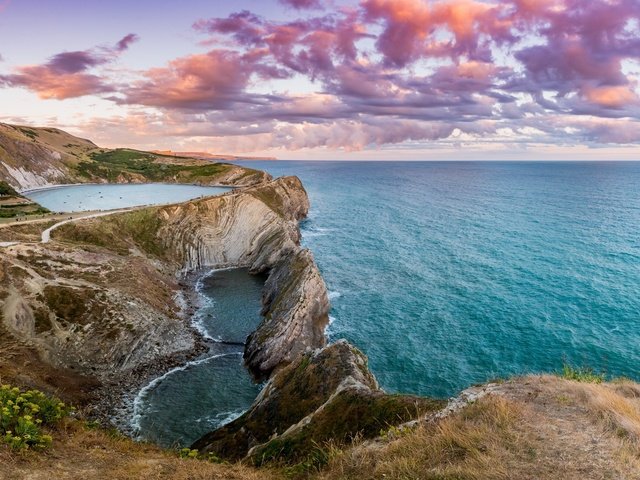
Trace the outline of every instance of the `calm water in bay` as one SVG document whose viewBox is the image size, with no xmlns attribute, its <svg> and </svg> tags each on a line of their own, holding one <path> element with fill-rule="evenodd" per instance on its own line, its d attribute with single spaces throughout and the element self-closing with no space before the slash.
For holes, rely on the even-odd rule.
<svg viewBox="0 0 640 480">
<path fill-rule="evenodd" d="M 248 409 L 260 390 L 260 386 L 253 383 L 243 364 L 242 357 L 246 336 L 254 330 L 260 322 L 261 294 L 265 278 L 248 275 L 246 268 L 214 271 L 204 274 L 197 285 L 202 302 L 194 321 L 205 336 L 215 341 L 206 355 L 155 380 L 141 391 L 136 399 L 132 424 L 139 438 L 157 443 L 167 447 L 188 446 L 203 435 L 236 418 Z"/>
<path fill-rule="evenodd" d="M 640 163 L 543 163 L 281 162 L 243 162 L 276 175 L 299 175 L 309 193 L 312 205 L 309 218 L 303 225 L 304 244 L 312 249 L 332 295 L 331 339 L 346 338 L 367 353 L 371 367 L 386 390 L 444 397 L 475 383 L 506 375 L 559 370 L 563 361 L 604 370 L 610 374 L 640 377 Z"/>
<path fill-rule="evenodd" d="M 150 205 L 182 202 L 203 196 L 219 195 L 232 189 L 225 187 L 206 187 L 191 185 L 161 184 L 123 184 L 91 185 L 77 185 L 43 189 L 25 192 L 24 195 L 48 209 L 55 212 L 71 212 L 114 209 L 131 207 L 143 205 Z"/>
</svg>

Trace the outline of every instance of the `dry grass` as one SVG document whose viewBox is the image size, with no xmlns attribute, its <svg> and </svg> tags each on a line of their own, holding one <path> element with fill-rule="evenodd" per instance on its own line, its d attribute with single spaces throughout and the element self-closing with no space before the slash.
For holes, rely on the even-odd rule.
<svg viewBox="0 0 640 480">
<path fill-rule="evenodd" d="M 498 394 L 486 397 L 438 423 L 426 423 L 400 438 L 361 445 L 332 459 L 328 468 L 318 476 L 325 480 L 337 478 L 365 480 L 370 479 L 519 479 L 553 480 L 594 479 L 640 479 L 640 386 L 632 382 L 589 384 L 547 376 L 518 379 L 505 383 Z"/>
<path fill-rule="evenodd" d="M 236 479 L 240 480 L 298 478 L 367 480 L 372 479 L 490 480 L 512 479 L 516 480 L 640 479 L 640 385 L 625 380 L 613 383 L 591 384 L 547 376 L 516 379 L 502 384 L 496 391 L 442 420 L 424 422 L 415 429 L 395 429 L 385 438 L 357 444 L 348 449 L 328 448 L 329 464 L 320 472 L 255 469 L 238 464 L 219 465 L 197 460 L 181 459 L 175 454 L 149 445 L 135 443 L 123 437 L 88 428 L 78 421 L 68 421 L 60 431 L 55 432 L 53 448 L 45 453 L 16 454 L 0 447 L 0 479 L 143 479 Z"/>
<path fill-rule="evenodd" d="M 623 440 L 625 445 L 640 459 L 640 385 L 626 380 L 622 380 L 614 383 L 600 385 L 590 384 L 576 384 L 570 385 L 576 395 L 594 417 L 603 422 L 609 432 Z"/>
<path fill-rule="evenodd" d="M 70 479 L 115 480 L 162 479 L 189 480 L 210 479 L 265 480 L 282 478 L 267 470 L 257 470 L 237 464 L 229 465 L 215 464 L 199 460 L 179 458 L 176 453 L 164 451 L 152 446 L 133 442 L 128 439 L 102 431 L 89 429 L 77 421 L 69 421 L 61 431 L 56 432 L 52 449 L 44 453 L 28 452 L 24 454 L 13 453 L 4 447 L 0 447 L 0 480 L 15 480 L 21 479 L 38 480 Z"/>
<path fill-rule="evenodd" d="M 348 453 L 333 460 L 321 478 L 370 479 L 388 478 L 401 479 L 447 479 L 462 478 L 494 479 L 509 478 L 508 459 L 515 459 L 521 462 L 530 460 L 531 448 L 526 438 L 522 438 L 515 425 L 523 415 L 521 406 L 502 397 L 490 397 L 470 406 L 461 413 L 436 423 L 427 424 L 408 434 L 386 444 L 376 444 L 355 449 Z"/>
</svg>

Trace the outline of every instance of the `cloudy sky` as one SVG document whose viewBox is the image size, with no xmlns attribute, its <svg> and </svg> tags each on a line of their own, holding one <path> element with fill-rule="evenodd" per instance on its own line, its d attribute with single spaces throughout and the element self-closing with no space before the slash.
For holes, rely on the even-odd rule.
<svg viewBox="0 0 640 480">
<path fill-rule="evenodd" d="M 0 122 L 57 126 L 89 138 L 104 146 L 121 146 L 321 159 L 640 159 L 640 0 L 224 0 L 55 0 L 0 0 Z"/>
</svg>

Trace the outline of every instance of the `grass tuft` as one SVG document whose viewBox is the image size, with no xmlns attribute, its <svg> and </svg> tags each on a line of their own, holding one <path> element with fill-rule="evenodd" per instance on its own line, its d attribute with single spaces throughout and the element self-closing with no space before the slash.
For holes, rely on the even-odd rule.
<svg viewBox="0 0 640 480">
<path fill-rule="evenodd" d="M 579 382 L 600 384 L 606 381 L 606 374 L 601 372 L 597 372 L 590 367 L 575 367 L 565 362 L 563 365 L 562 372 L 558 375 L 562 378 Z"/>
</svg>

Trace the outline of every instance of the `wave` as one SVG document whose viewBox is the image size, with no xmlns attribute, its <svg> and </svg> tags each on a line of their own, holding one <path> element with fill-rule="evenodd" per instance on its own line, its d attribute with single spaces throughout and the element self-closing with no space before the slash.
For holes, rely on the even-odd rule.
<svg viewBox="0 0 640 480">
<path fill-rule="evenodd" d="M 341 297 L 342 296 L 341 292 L 335 291 L 330 291 L 329 290 L 328 295 L 329 300 L 333 300 Z"/>
<path fill-rule="evenodd" d="M 145 404 L 144 400 L 146 395 L 155 388 L 163 381 L 170 376 L 178 372 L 184 371 L 192 367 L 197 366 L 218 358 L 234 355 L 242 355 L 241 351 L 232 353 L 218 354 L 204 358 L 188 362 L 181 366 L 173 368 L 164 374 L 154 379 L 140 390 L 133 401 L 133 414 L 130 423 L 134 439 L 141 440 L 143 439 L 140 434 L 141 430 L 141 423 L 144 413 Z"/>
</svg>

